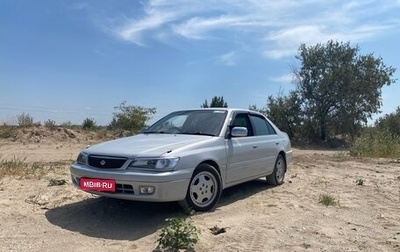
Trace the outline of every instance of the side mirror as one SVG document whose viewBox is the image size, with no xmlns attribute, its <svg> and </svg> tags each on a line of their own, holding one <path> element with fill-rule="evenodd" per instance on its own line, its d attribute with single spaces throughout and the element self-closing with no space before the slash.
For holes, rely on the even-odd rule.
<svg viewBox="0 0 400 252">
<path fill-rule="evenodd" d="M 248 131 L 246 127 L 235 127 L 231 129 L 231 136 L 234 137 L 246 137 L 248 135 Z"/>
</svg>

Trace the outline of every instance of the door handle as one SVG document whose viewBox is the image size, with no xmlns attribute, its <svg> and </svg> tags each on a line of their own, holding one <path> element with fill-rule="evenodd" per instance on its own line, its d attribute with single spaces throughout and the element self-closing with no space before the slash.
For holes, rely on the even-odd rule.
<svg viewBox="0 0 400 252">
<path fill-rule="evenodd" d="M 255 149 L 259 147 L 257 145 L 253 145 L 252 148 Z"/>
</svg>

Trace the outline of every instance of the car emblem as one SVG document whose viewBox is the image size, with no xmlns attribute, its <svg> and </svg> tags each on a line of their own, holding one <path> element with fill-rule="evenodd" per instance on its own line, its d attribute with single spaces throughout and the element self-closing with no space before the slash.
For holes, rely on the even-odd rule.
<svg viewBox="0 0 400 252">
<path fill-rule="evenodd" d="M 106 161 L 105 160 L 101 160 L 100 163 L 100 165 L 104 166 L 106 163 Z"/>
</svg>

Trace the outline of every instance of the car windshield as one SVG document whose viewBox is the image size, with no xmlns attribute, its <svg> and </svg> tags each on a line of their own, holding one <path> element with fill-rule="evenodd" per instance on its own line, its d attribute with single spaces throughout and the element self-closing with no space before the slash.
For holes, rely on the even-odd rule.
<svg viewBox="0 0 400 252">
<path fill-rule="evenodd" d="M 182 111 L 174 112 L 166 116 L 155 123 L 147 129 L 144 133 L 147 134 L 154 133 L 177 134 L 185 134 L 204 135 L 215 136 L 219 135 L 226 117 L 227 112 L 223 110 L 194 110 L 192 111 Z"/>
</svg>

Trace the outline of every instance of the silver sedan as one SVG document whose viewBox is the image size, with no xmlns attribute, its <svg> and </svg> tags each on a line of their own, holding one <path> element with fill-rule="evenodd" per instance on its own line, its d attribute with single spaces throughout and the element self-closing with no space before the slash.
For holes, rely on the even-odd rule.
<svg viewBox="0 0 400 252">
<path fill-rule="evenodd" d="M 272 185 L 279 185 L 283 183 L 288 164 L 292 158 L 291 144 L 287 134 L 281 131 L 268 119 L 264 115 L 250 110 L 219 108 L 187 110 L 174 112 L 159 120 L 142 133 L 134 136 L 123 138 L 94 145 L 81 151 L 76 161 L 70 168 L 73 184 L 78 188 L 91 193 L 109 197 L 131 200 L 160 202 L 177 201 L 184 207 L 198 211 L 206 211 L 215 207 L 221 195 L 223 189 L 248 181 L 262 177 L 266 177 L 267 182 Z"/>
</svg>

